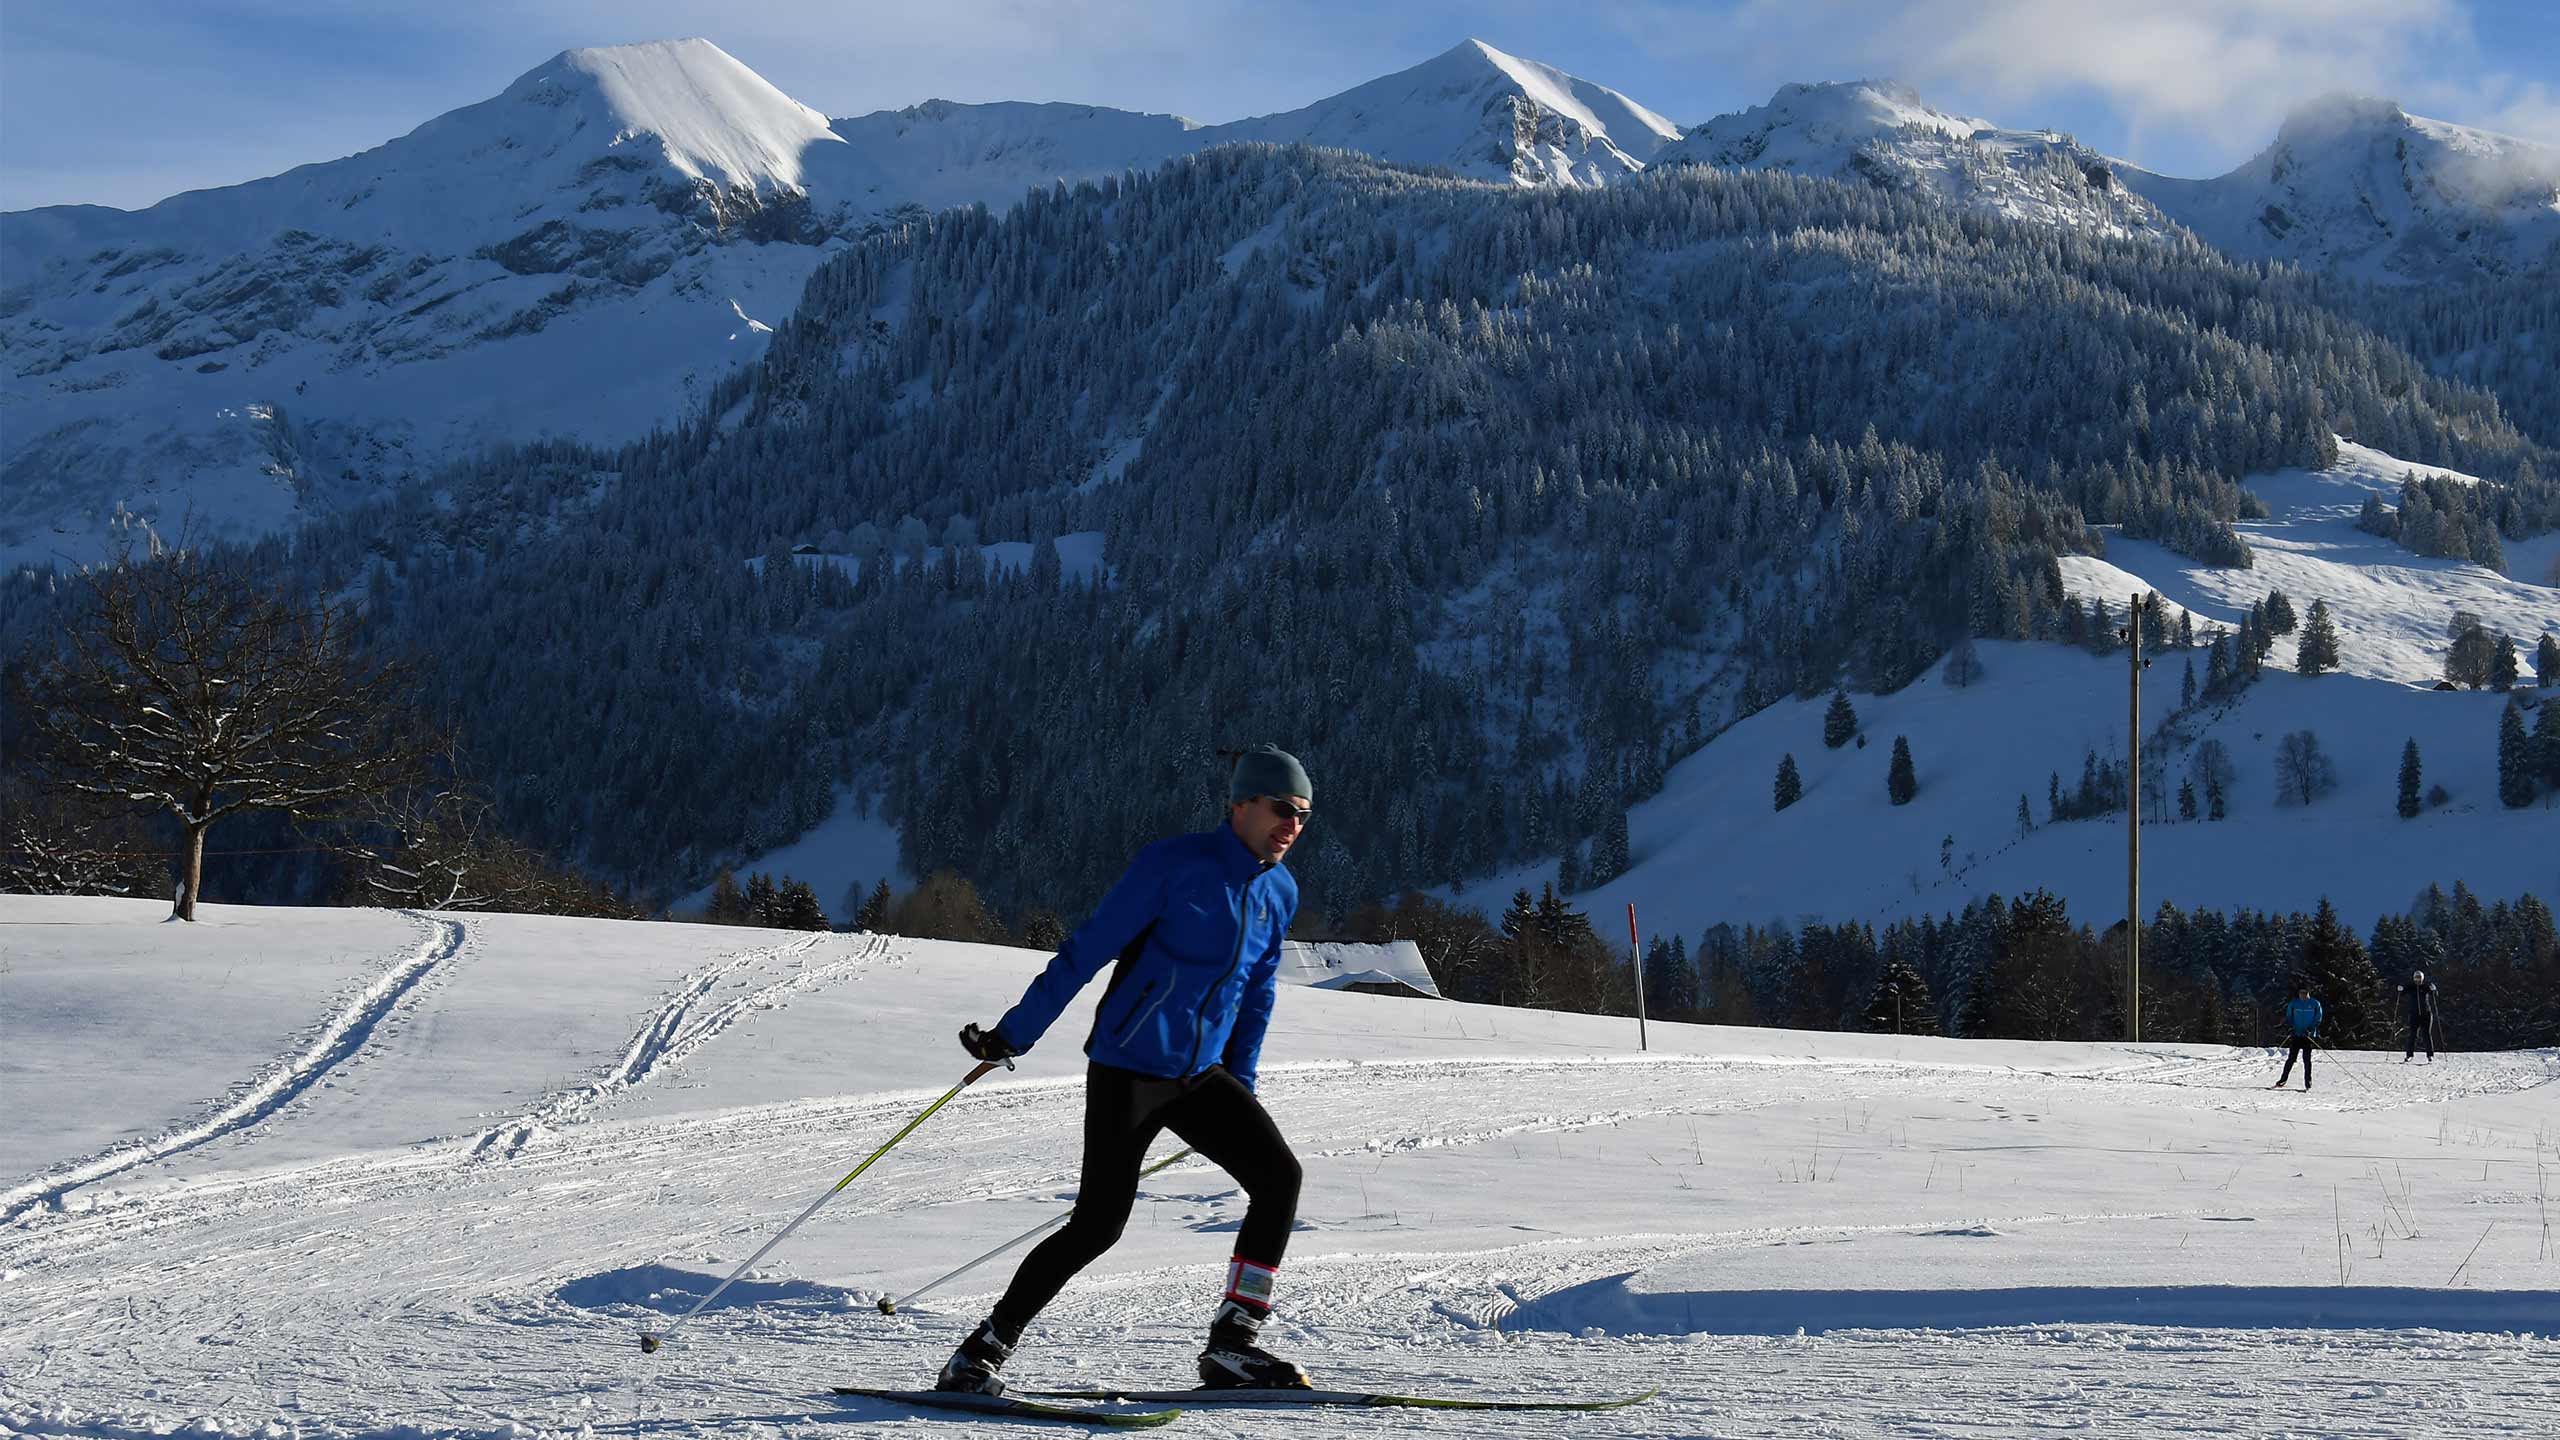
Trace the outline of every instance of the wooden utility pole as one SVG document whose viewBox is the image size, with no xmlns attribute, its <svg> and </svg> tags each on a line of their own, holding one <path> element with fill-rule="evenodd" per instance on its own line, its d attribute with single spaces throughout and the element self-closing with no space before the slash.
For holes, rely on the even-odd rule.
<svg viewBox="0 0 2560 1440">
<path fill-rule="evenodd" d="M 2130 679 L 2128 794 L 2128 880 L 2126 930 L 2129 988 L 2127 1039 L 2132 1042 L 2140 1042 L 2140 946 L 2141 924 L 2140 886 L 2141 764 L 2141 675 L 2148 662 L 2143 657 L 2143 624 L 2147 602 L 2138 592 L 2128 607 L 2127 635 Z"/>
<path fill-rule="evenodd" d="M 1639 1051 L 1647 1050 L 1645 986 L 1641 947 L 1634 904 L 1630 901 L 1627 906 L 1631 950 L 1634 966 L 1636 1007 L 1639 1021 Z"/>
</svg>

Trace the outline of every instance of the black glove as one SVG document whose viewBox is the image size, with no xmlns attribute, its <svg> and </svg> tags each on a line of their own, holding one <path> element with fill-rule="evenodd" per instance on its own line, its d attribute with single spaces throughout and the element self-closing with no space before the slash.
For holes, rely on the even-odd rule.
<svg viewBox="0 0 2560 1440">
<path fill-rule="evenodd" d="M 989 1063 L 1006 1063 L 1010 1069 L 1009 1061 L 1018 1053 L 995 1027 L 983 1028 L 973 1023 L 963 1027 L 959 1033 L 959 1040 L 963 1048 L 975 1059 Z"/>
</svg>

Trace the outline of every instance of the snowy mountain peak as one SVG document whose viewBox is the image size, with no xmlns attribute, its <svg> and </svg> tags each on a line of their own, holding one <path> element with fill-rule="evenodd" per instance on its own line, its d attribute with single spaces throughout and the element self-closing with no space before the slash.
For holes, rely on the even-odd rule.
<svg viewBox="0 0 2560 1440">
<path fill-rule="evenodd" d="M 1216 127 L 1202 134 L 1212 142 L 1231 140 L 1301 142 L 1355 150 L 1398 163 L 1445 167 L 1464 176 L 1522 184 L 1597 185 L 1642 171 L 1658 151 L 1678 138 L 1678 126 L 1618 92 L 1472 39 L 1419 65 L 1373 80 L 1299 110 Z"/>
<path fill-rule="evenodd" d="M 809 145 L 836 141 L 823 114 L 795 101 L 707 39 L 687 39 L 565 51 L 514 81 L 496 102 L 520 118 L 528 105 L 558 112 L 563 118 L 545 127 L 574 134 L 591 129 L 608 148 L 647 142 L 665 162 L 690 178 L 762 192 L 803 188 L 802 153 Z"/>
<path fill-rule="evenodd" d="M 2002 129 L 1991 121 L 1935 110 L 1910 88 L 1889 80 L 1783 85 L 1768 103 L 1710 120 L 1655 156 L 1655 165 L 1700 164 L 1723 168 L 1779 170 L 1880 186 L 2012 218 L 2119 235 L 2161 235 L 2172 229 L 2155 208 L 2115 183 L 2112 162 L 2055 131 Z"/>
<path fill-rule="evenodd" d="M 1711 120 L 1692 133 L 1682 146 L 1684 158 L 1731 168 L 1837 169 L 1855 149 L 1915 129 L 1959 140 L 1996 127 L 1986 120 L 1956 116 L 1935 110 L 1910 88 L 1889 80 L 1786 84 L 1765 104 Z"/>
<path fill-rule="evenodd" d="M 2220 249 L 2251 258 L 2280 259 L 2393 282 L 2442 282 L 2518 272 L 2560 245 L 2560 147 L 2412 115 L 2390 100 L 2340 94 L 2311 101 L 2291 111 L 2269 147 L 2229 174 L 2210 180 L 2176 180 L 2125 167 L 2124 180 Z"/>
</svg>

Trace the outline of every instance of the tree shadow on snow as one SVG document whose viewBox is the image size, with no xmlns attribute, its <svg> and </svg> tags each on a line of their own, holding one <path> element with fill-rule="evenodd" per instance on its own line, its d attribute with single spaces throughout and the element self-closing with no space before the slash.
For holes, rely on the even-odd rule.
<svg viewBox="0 0 2560 1440">
<path fill-rule="evenodd" d="M 1632 1271 L 1559 1290 L 1522 1305 L 1496 1322 L 1504 1331 L 1624 1335 L 1778 1335 L 1842 1330 L 1991 1328 L 2036 1325 L 2133 1325 L 2217 1329 L 2406 1329 L 2560 1336 L 2560 1292 L 2393 1287 L 2281 1286 L 2034 1287 L 1924 1290 L 1752 1290 L 1648 1292 L 1631 1289 Z"/>
</svg>

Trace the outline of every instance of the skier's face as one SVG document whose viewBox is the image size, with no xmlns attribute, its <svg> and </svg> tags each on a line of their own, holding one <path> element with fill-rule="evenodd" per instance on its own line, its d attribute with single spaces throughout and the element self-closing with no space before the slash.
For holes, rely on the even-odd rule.
<svg viewBox="0 0 2560 1440">
<path fill-rule="evenodd" d="M 1231 808 L 1231 827 L 1248 850 L 1267 865 L 1279 863 L 1301 834 L 1312 813 L 1305 797 L 1254 797 Z"/>
</svg>

